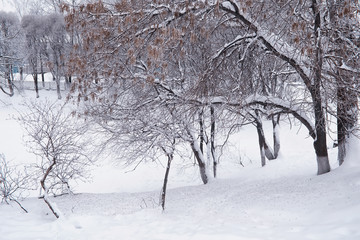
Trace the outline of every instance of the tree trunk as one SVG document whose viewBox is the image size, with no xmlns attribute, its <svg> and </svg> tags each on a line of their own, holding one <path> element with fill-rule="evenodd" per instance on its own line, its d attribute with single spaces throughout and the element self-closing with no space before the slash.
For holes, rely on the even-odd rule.
<svg viewBox="0 0 360 240">
<path fill-rule="evenodd" d="M 351 55 L 348 50 L 347 43 L 339 40 L 341 39 L 336 31 L 334 37 L 338 39 L 335 43 L 337 44 L 335 50 L 337 56 L 339 56 L 336 64 L 337 68 L 335 76 L 337 84 L 337 123 L 338 157 L 339 166 L 343 164 L 348 150 L 348 140 L 352 133 L 352 131 L 356 125 L 358 120 L 358 111 L 357 107 L 358 103 L 358 97 L 354 89 L 358 88 L 354 85 L 353 74 L 343 70 L 338 67 L 344 65 L 344 59 L 346 59 L 348 55 Z M 330 24 L 332 29 L 336 30 L 340 27 L 337 20 L 340 16 L 336 14 L 337 9 L 338 9 L 336 1 L 332 0 L 327 0 L 328 6 Z M 350 27 L 344 34 L 350 37 L 352 34 Z M 355 64 L 354 68 L 356 68 L 356 61 L 351 64 Z"/>
<path fill-rule="evenodd" d="M 23 77 L 23 66 L 21 66 L 20 69 L 20 81 L 22 82 L 24 80 Z"/>
<path fill-rule="evenodd" d="M 201 153 L 204 153 L 203 149 L 204 141 L 204 129 L 203 114 L 203 110 L 200 110 L 199 115 L 199 122 L 200 132 L 199 137 L 200 135 L 200 147 Z"/>
<path fill-rule="evenodd" d="M 318 174 L 322 174 L 330 171 L 330 166 L 327 152 L 324 110 L 322 106 L 321 93 L 321 86 L 322 64 L 323 60 L 322 56 L 321 39 L 321 18 L 317 2 L 316 0 L 312 0 L 312 5 L 309 7 L 312 9 L 314 17 L 314 24 L 312 28 L 314 34 L 312 38 L 315 41 L 311 45 L 314 51 L 313 55 L 314 55 L 312 66 L 314 72 L 312 80 L 295 60 L 278 51 L 268 40 L 262 36 L 258 36 L 265 48 L 270 51 L 276 56 L 290 64 L 297 72 L 311 94 L 314 108 L 315 118 L 315 137 L 314 148 L 317 156 L 318 170 Z M 225 11 L 231 14 L 257 33 L 259 33 L 259 29 L 250 21 L 240 14 L 238 6 L 233 1 L 229 1 L 232 7 L 230 8 L 221 5 L 221 8 Z"/>
<path fill-rule="evenodd" d="M 326 173 L 330 171 L 330 165 L 329 163 L 326 139 L 326 129 L 324 111 L 322 106 L 322 102 L 320 96 L 317 96 L 319 97 L 315 99 L 314 104 L 315 116 L 315 120 L 316 138 L 314 142 L 314 147 L 316 154 L 317 158 L 318 170 L 318 175 Z"/>
<path fill-rule="evenodd" d="M 11 96 L 15 95 L 14 94 L 14 78 L 13 71 L 13 67 L 11 64 L 10 69 L 10 79 L 8 80 L 9 88 Z"/>
<path fill-rule="evenodd" d="M 62 97 L 61 95 L 60 82 L 60 78 L 58 77 L 56 77 L 56 84 L 57 94 L 59 101 Z"/>
<path fill-rule="evenodd" d="M 256 115 L 255 120 L 256 127 L 258 135 L 259 144 L 261 159 L 261 165 L 264 166 L 266 165 L 266 161 L 265 157 L 271 160 L 275 159 L 272 149 L 269 146 L 266 141 L 265 135 L 264 134 L 262 122 L 259 113 L 258 115 L 258 111 L 255 111 Z"/>
<path fill-rule="evenodd" d="M 23 79 L 24 81 L 23 76 L 23 66 L 20 66 L 20 91 L 22 92 L 24 88 L 24 82 Z"/>
<path fill-rule="evenodd" d="M 49 198 L 48 197 L 48 190 L 45 185 L 45 182 L 47 177 L 50 173 L 53 168 L 56 164 L 56 160 L 54 158 L 53 161 L 51 165 L 48 168 L 45 173 L 43 177 L 40 181 L 41 186 L 44 191 L 44 200 L 46 204 L 47 204 L 49 208 L 55 216 L 57 218 L 59 218 L 59 214 L 57 213 L 52 205 L 52 204 Z"/>
<path fill-rule="evenodd" d="M 71 81 L 71 75 L 67 75 L 69 76 L 65 76 L 65 84 L 66 90 L 70 89 Z"/>
<path fill-rule="evenodd" d="M 194 154 L 196 160 L 199 166 L 200 176 L 204 184 L 207 184 L 208 182 L 208 177 L 206 171 L 206 166 L 203 155 L 198 145 L 197 144 L 194 139 L 190 142 L 190 144 L 191 148 Z"/>
<path fill-rule="evenodd" d="M 279 128 L 280 114 L 276 115 L 278 116 L 272 116 L 273 134 L 274 153 L 274 158 L 277 159 L 280 149 L 280 143 Z"/>
<path fill-rule="evenodd" d="M 165 175 L 163 183 L 161 198 L 161 205 L 163 209 L 164 211 L 165 209 L 165 203 L 166 193 L 168 178 L 170 170 L 171 163 L 173 159 L 173 154 L 167 154 L 168 159 L 167 166 L 165 173 Z"/>
<path fill-rule="evenodd" d="M 327 146 L 326 139 L 326 127 L 324 109 L 322 105 L 321 89 L 322 73 L 322 68 L 323 60 L 321 44 L 321 19 L 320 14 L 316 0 L 312 0 L 312 4 L 311 7 L 313 11 L 315 21 L 314 22 L 314 46 L 315 50 L 314 63 L 314 83 L 311 89 L 312 98 L 314 107 L 315 119 L 316 138 L 314 142 L 314 147 L 316 154 L 317 158 L 318 170 L 318 175 L 326 173 L 330 171 L 330 166 L 328 156 Z"/>
<path fill-rule="evenodd" d="M 11 98 L 14 94 L 14 92 L 13 85 L 11 77 L 12 67 L 10 63 L 9 63 L 7 59 L 5 62 L 6 74 L 5 72 L 6 77 L 5 77 L 8 83 L 9 90 L 9 94 L 8 94 Z"/>
<path fill-rule="evenodd" d="M 208 178 L 206 168 L 205 159 L 200 149 L 200 147 L 197 141 L 197 138 L 189 128 L 188 126 L 185 126 L 185 130 L 187 133 L 189 138 L 188 140 L 190 144 L 192 150 L 194 154 L 196 160 L 199 166 L 200 175 L 202 180 L 204 184 L 207 184 L 208 182 Z"/>
<path fill-rule="evenodd" d="M 263 168 L 266 165 L 265 152 L 264 146 L 265 144 L 264 134 L 261 121 L 260 121 L 257 119 L 256 121 L 255 119 L 256 127 L 258 135 L 259 146 L 261 159 L 261 164 Z"/>
<path fill-rule="evenodd" d="M 316 136 L 316 138 L 314 142 L 314 147 L 316 154 L 317 158 L 318 170 L 318 175 L 326 173 L 330 171 L 330 165 L 329 163 L 326 139 L 326 129 L 324 111 L 322 105 L 321 97 L 320 94 L 317 94 L 317 98 L 314 99 L 315 122 Z"/>
<path fill-rule="evenodd" d="M 210 138 L 210 142 L 211 156 L 213 163 L 213 173 L 215 179 L 217 175 L 217 162 L 215 150 L 215 120 L 215 113 L 214 106 L 210 106 L 211 121 Z"/>
<path fill-rule="evenodd" d="M 337 124 L 338 146 L 338 159 L 339 165 L 342 165 L 345 159 L 348 148 L 348 141 L 352 131 L 357 123 L 357 119 L 358 115 L 357 106 L 358 99 L 357 98 L 356 92 L 347 87 L 337 87 Z"/>
<path fill-rule="evenodd" d="M 36 71 L 35 73 L 33 73 L 34 84 L 35 86 L 36 98 L 39 98 L 39 94 L 38 81 L 38 75 Z"/>
<path fill-rule="evenodd" d="M 40 56 L 40 69 L 41 73 L 42 83 L 43 88 L 45 88 L 45 80 L 43 68 L 43 63 L 41 55 Z"/>
</svg>

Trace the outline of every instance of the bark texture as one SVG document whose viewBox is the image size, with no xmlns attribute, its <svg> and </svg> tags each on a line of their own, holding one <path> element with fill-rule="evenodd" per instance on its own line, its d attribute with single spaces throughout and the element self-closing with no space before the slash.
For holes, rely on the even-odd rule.
<svg viewBox="0 0 360 240">
<path fill-rule="evenodd" d="M 170 170 L 171 163 L 173 159 L 173 154 L 167 154 L 168 160 L 166 169 L 163 184 L 161 198 L 161 205 L 163 209 L 164 211 L 165 209 L 166 192 L 167 188 L 168 178 Z"/>
<path fill-rule="evenodd" d="M 47 177 L 50 173 L 53 168 L 56 164 L 56 159 L 53 159 L 53 160 L 52 164 L 48 167 L 43 177 L 40 182 L 42 188 L 44 192 L 44 200 L 46 204 L 47 204 L 49 208 L 55 216 L 57 218 L 59 218 L 59 214 L 57 213 L 52 205 L 52 204 L 48 197 L 48 190 L 45 184 L 46 179 Z"/>
</svg>

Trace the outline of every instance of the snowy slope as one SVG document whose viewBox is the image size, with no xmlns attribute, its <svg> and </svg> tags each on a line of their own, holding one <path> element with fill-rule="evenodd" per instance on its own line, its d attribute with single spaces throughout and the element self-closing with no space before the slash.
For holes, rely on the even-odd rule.
<svg viewBox="0 0 360 240">
<path fill-rule="evenodd" d="M 57 239 L 62 240 L 129 239 L 133 240 L 172 239 L 227 239 L 251 240 L 260 239 L 312 239 L 327 240 L 360 239 L 360 150 L 359 143 L 355 143 L 354 150 L 349 156 L 348 161 L 340 168 L 336 168 L 336 149 L 330 149 L 333 171 L 321 176 L 316 176 L 316 163 L 311 139 L 307 137 L 305 128 L 293 127 L 289 132 L 289 125 L 282 122 L 281 133 L 282 147 L 280 159 L 266 163 L 266 167 L 261 168 L 255 127 L 249 126 L 245 128 L 233 139 L 229 152 L 225 153 L 219 167 L 219 179 L 212 179 L 208 185 L 200 184 L 197 168 L 191 167 L 184 168 L 182 160 L 178 160 L 172 168 L 165 213 L 157 206 L 164 169 L 160 164 L 149 163 L 132 172 L 124 174 L 128 169 L 113 166 L 105 162 L 93 171 L 94 177 L 92 182 L 76 184 L 77 194 L 53 199 L 66 217 L 58 220 L 51 214 L 42 200 L 30 197 L 21 203 L 30 211 L 26 214 L 16 205 L 0 204 L 0 240 L 28 240 Z M 10 127 L 13 132 L 10 142 L 1 137 L 1 145 L 10 160 L 21 162 L 25 158 L 31 162 L 31 156 L 27 155 L 21 142 L 21 129 L 9 118 L 9 114 L 16 114 L 11 107 L 1 107 L 0 131 L 8 133 Z M 22 99 L 18 97 L 11 100 L 15 105 Z M 269 137 L 270 123 L 264 123 Z M 239 164 L 240 158 L 245 168 Z"/>
</svg>

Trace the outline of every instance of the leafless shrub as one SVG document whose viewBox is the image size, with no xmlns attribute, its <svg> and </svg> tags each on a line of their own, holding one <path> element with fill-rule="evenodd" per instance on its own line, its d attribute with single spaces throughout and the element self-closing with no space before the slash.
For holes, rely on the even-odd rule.
<svg viewBox="0 0 360 240">
<path fill-rule="evenodd" d="M 65 105 L 58 103 L 51 103 L 47 101 L 43 103 L 39 102 L 31 102 L 25 104 L 27 108 L 26 112 L 20 113 L 19 121 L 24 128 L 26 133 L 25 140 L 29 150 L 41 159 L 39 163 L 35 165 L 36 170 L 36 175 L 40 183 L 43 194 L 44 200 L 57 218 L 59 217 L 59 210 L 55 210 L 48 196 L 50 194 L 62 194 L 71 192 L 69 181 L 88 178 L 86 168 L 92 164 L 92 160 L 88 156 L 87 152 L 90 141 L 86 137 L 87 128 L 83 120 L 73 117 L 71 110 Z"/>
<path fill-rule="evenodd" d="M 21 169 L 17 166 L 9 165 L 4 155 L 0 153 L 0 192 L 1 202 L 9 204 L 10 201 L 17 203 L 21 208 L 23 210 L 27 213 L 27 210 L 23 207 L 19 201 L 23 199 L 26 191 L 31 187 L 31 175 L 26 172 L 26 168 Z"/>
</svg>

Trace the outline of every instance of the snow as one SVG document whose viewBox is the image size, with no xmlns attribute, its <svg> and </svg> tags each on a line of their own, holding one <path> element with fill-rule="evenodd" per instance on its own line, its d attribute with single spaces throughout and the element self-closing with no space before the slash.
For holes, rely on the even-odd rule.
<svg viewBox="0 0 360 240">
<path fill-rule="evenodd" d="M 222 7 L 226 9 L 228 9 L 233 12 L 235 12 L 235 8 L 234 7 L 229 1 L 226 1 L 222 3 Z"/>
<path fill-rule="evenodd" d="M 218 166 L 218 179 L 214 179 L 206 185 L 201 184 L 198 169 L 180 159 L 175 159 L 171 169 L 165 212 L 158 205 L 163 175 L 166 169 L 158 163 L 148 163 L 140 166 L 137 170 L 127 173 L 131 168 L 124 169 L 104 160 L 94 167 L 92 183 L 73 183 L 77 193 L 51 199 L 65 216 L 56 220 L 42 199 L 30 197 L 20 203 L 30 212 L 25 214 L 15 203 L 10 205 L 0 204 L 0 232 L 2 240 L 46 240 L 50 239 L 73 240 L 152 239 L 233 240 L 275 240 L 288 239 L 349 240 L 360 239 L 360 143 L 358 139 L 351 139 L 350 144 L 353 150 L 349 152 L 343 167 L 337 167 L 336 149 L 329 149 L 332 171 L 320 176 L 316 176 L 316 160 L 311 139 L 304 127 L 300 128 L 282 121 L 279 133 L 281 144 L 280 157 L 275 160 L 267 162 L 265 167 L 261 167 L 257 140 L 256 127 L 249 125 L 241 129 L 239 133 L 231 137 L 230 144 L 225 150 Z M 21 108 L 21 101 L 35 100 L 35 93 L 26 91 L 23 98 L 18 93 L 12 98 L 0 94 L 0 143 L 7 160 L 19 163 L 35 161 L 34 157 L 27 153 L 22 143 L 22 130 L 13 118 L 17 113 L 14 108 Z M 272 137 L 271 121 L 264 121 L 264 130 L 270 145 Z M 39 101 L 49 98 L 56 99 L 56 92 L 41 90 Z M 243 166 L 238 163 L 240 158 Z"/>
</svg>

